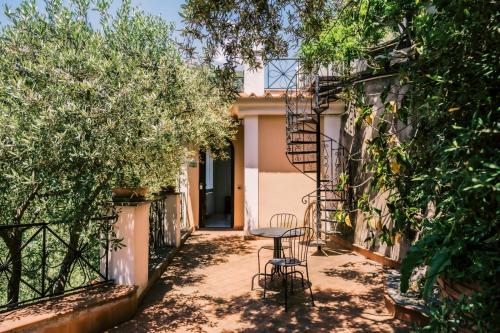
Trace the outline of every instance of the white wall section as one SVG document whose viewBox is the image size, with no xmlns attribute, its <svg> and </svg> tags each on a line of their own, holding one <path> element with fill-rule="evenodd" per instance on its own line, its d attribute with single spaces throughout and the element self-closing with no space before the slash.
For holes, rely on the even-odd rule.
<svg viewBox="0 0 500 333">
<path fill-rule="evenodd" d="M 259 162 L 259 141 L 258 143 L 259 137 L 258 116 L 252 116 L 244 118 L 244 185 L 245 189 L 244 198 L 245 203 L 244 216 L 244 226 L 245 234 L 249 236 L 249 231 L 258 227 L 259 205 L 259 172 L 258 168 Z"/>
</svg>

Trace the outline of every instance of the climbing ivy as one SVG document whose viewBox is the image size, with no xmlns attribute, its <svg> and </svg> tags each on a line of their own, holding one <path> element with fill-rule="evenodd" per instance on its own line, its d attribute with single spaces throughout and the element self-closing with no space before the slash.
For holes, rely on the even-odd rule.
<svg viewBox="0 0 500 333">
<path fill-rule="evenodd" d="M 368 193 L 360 194 L 357 201 L 358 208 L 366 213 L 367 222 L 380 240 L 392 245 L 402 237 L 414 242 L 403 262 L 403 291 L 414 266 L 428 265 L 424 296 L 429 294 L 438 275 L 481 285 L 482 292 L 458 302 L 450 302 L 433 312 L 433 320 L 428 329 L 432 331 L 445 331 L 465 327 L 480 331 L 494 331 L 498 326 L 499 298 L 495 285 L 500 279 L 500 235 L 498 199 L 500 186 L 499 147 L 499 116 L 500 10 L 498 1 L 474 0 L 395 0 L 239 1 L 229 0 L 213 2 L 188 0 L 183 10 L 187 24 L 186 35 L 206 41 L 208 58 L 217 51 L 228 55 L 228 67 L 241 59 L 255 66 L 259 56 L 265 59 L 286 55 L 286 50 L 298 42 L 303 60 L 311 67 L 318 64 L 338 64 L 346 83 L 342 96 L 351 114 L 355 113 L 358 136 L 368 128 L 374 133 L 363 146 L 363 152 L 350 152 L 354 159 L 361 160 L 363 172 L 367 175 L 372 193 L 383 193 L 387 198 L 385 207 L 375 206 Z M 377 109 L 365 92 L 367 84 L 353 80 L 355 69 L 362 78 L 381 76 L 385 85 Z M 379 220 L 387 214 L 391 223 L 383 224 Z"/>
<path fill-rule="evenodd" d="M 347 2 L 323 30 L 302 45 L 302 55 L 311 62 L 350 64 L 345 76 L 352 76 L 352 66 L 359 58 L 367 62 L 366 70 L 372 77 L 395 72 L 393 77 L 385 80 L 386 90 L 380 95 L 384 105 L 378 112 L 366 97 L 361 85 L 348 84 L 345 99 L 356 113 L 359 129 L 372 127 L 375 134 L 368 140 L 363 170 L 371 176 L 371 191 L 389 191 L 386 206 L 393 224 L 379 228 L 379 238 L 391 246 L 399 235 L 403 234 L 415 241 L 402 264 L 402 290 L 406 291 L 413 268 L 419 265 L 428 265 L 423 295 L 428 297 L 438 276 L 479 285 L 483 292 L 456 302 L 446 302 L 446 306 L 433 312 L 433 320 L 428 329 L 446 331 L 464 327 L 486 332 L 498 327 L 498 318 L 491 314 L 499 312 L 499 297 L 494 283 L 500 279 L 499 262 L 500 231 L 498 202 L 500 189 L 499 144 L 499 100 L 498 96 L 500 17 L 499 3 L 484 1 L 405 1 L 362 0 Z M 382 210 L 372 205 L 365 195 L 358 202 L 358 207 L 367 213 L 369 224 L 373 215 L 380 215 Z"/>
</svg>

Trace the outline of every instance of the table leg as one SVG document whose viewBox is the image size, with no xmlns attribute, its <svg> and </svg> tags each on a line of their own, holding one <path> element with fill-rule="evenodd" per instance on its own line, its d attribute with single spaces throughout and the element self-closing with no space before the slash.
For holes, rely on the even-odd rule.
<svg viewBox="0 0 500 333">
<path fill-rule="evenodd" d="M 278 238 L 274 238 L 274 250 L 273 257 L 276 258 L 282 258 L 282 244 L 281 239 L 279 236 Z M 278 266 L 274 266 L 272 270 L 271 277 L 272 280 L 274 277 L 274 275 L 281 275 L 281 272 Z"/>
<path fill-rule="evenodd" d="M 274 255 L 273 253 L 274 258 L 281 258 L 282 256 L 282 249 L 281 238 L 274 238 Z"/>
</svg>

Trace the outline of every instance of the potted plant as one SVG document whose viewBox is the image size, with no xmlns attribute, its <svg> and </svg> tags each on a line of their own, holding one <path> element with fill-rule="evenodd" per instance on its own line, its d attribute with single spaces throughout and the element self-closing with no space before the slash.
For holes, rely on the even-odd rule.
<svg viewBox="0 0 500 333">
<path fill-rule="evenodd" d="M 116 182 L 117 186 L 112 189 L 114 201 L 141 201 L 145 199 L 149 192 L 149 188 L 141 185 L 141 178 L 135 170 L 131 167 L 127 167 L 122 170 L 123 171 L 118 173 Z"/>
</svg>

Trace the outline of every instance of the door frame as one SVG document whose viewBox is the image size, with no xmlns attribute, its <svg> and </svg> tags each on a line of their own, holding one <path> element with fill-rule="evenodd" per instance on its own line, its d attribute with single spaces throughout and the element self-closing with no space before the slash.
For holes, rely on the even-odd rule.
<svg viewBox="0 0 500 333">
<path fill-rule="evenodd" d="M 205 228 L 206 212 L 206 168 L 205 164 L 206 158 L 206 150 L 200 150 L 199 153 L 199 220 L 199 228 Z M 235 161 L 234 157 L 235 155 L 234 146 L 232 142 L 228 140 L 228 144 L 230 156 L 229 158 L 231 163 L 230 162 L 231 176 L 230 180 L 231 186 L 231 213 L 230 228 L 233 229 L 234 227 L 234 216 L 235 196 L 234 198 L 235 191 L 234 187 L 235 169 Z"/>
</svg>

